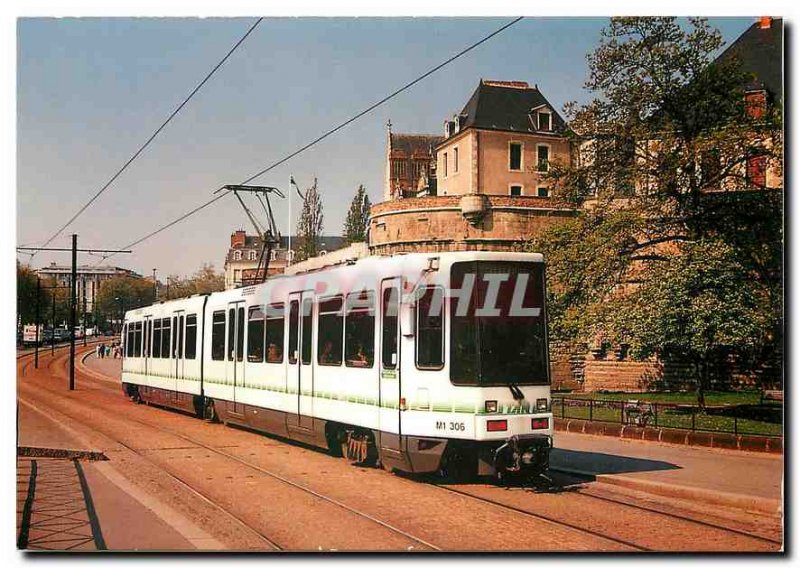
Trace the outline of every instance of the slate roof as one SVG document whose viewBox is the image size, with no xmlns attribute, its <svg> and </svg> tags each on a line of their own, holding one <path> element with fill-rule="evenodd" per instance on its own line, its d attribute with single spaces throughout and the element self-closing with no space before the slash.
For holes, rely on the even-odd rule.
<svg viewBox="0 0 800 568">
<path fill-rule="evenodd" d="M 530 87 L 526 82 L 508 81 L 486 81 L 482 79 L 461 113 L 462 119 L 461 130 L 471 127 L 486 129 L 530 133 L 539 133 L 529 115 L 535 108 L 545 105 L 552 111 L 552 131 L 540 131 L 560 135 L 565 132 L 565 122 L 556 110 L 536 87 Z"/>
<path fill-rule="evenodd" d="M 745 86 L 749 90 L 765 89 L 777 100 L 782 100 L 783 96 L 782 88 L 783 70 L 783 23 L 782 18 L 773 18 L 769 28 L 761 29 L 760 22 L 756 22 L 734 41 L 716 60 L 720 62 L 725 61 L 732 57 L 737 57 L 741 63 L 742 69 L 753 76 L 753 82 Z"/>
<path fill-rule="evenodd" d="M 409 158 L 414 156 L 423 157 L 432 157 L 436 153 L 432 150 L 445 138 L 440 135 L 406 134 L 396 133 L 390 133 L 390 143 L 392 151 L 398 150 L 402 152 Z"/>
</svg>

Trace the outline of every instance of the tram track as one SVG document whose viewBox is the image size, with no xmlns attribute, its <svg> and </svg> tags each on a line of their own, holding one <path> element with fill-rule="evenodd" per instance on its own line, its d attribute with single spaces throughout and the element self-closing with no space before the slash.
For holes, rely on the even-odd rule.
<svg viewBox="0 0 800 568">
<path fill-rule="evenodd" d="M 440 551 L 441 548 L 379 518 L 357 509 L 343 502 L 328 496 L 233 454 L 207 444 L 197 439 L 164 427 L 159 426 L 147 421 L 128 416 L 125 420 L 182 440 L 196 448 L 211 452 L 227 460 L 233 461 L 239 466 L 244 466 L 314 498 L 320 500 L 376 525 L 410 542 L 416 550 Z M 113 442 L 138 456 L 165 474 L 185 489 L 219 510 L 232 519 L 235 523 L 252 531 L 276 550 L 284 550 L 281 545 L 235 513 L 222 505 L 211 496 L 172 471 L 143 451 L 137 449 L 129 444 L 106 432 L 99 430 L 101 434 Z M 100 379 L 81 373 L 84 387 L 87 381 L 94 383 L 88 389 L 116 394 L 120 391 L 100 382 Z M 77 420 L 76 415 L 69 413 L 62 413 L 73 420 Z M 56 357 L 49 364 L 57 364 L 60 358 Z M 85 425 L 94 429 L 96 427 Z"/>
</svg>

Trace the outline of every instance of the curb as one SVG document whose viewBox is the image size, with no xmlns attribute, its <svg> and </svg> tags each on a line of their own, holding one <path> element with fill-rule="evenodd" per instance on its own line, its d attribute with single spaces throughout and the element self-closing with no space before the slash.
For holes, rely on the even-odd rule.
<svg viewBox="0 0 800 568">
<path fill-rule="evenodd" d="M 660 482 L 609 474 L 596 474 L 592 472 L 565 467 L 550 467 L 554 471 L 591 478 L 598 483 L 617 486 L 661 496 L 669 497 L 733 508 L 770 515 L 779 515 L 781 511 L 781 500 L 733 493 L 669 483 Z"/>
<path fill-rule="evenodd" d="M 783 454 L 783 439 L 778 437 L 712 432 L 646 427 L 615 423 L 598 422 L 585 420 L 554 417 L 554 430 L 575 433 L 608 436 L 620 438 L 659 442 L 680 445 L 697 446 L 744 451 L 774 453 Z"/>
</svg>

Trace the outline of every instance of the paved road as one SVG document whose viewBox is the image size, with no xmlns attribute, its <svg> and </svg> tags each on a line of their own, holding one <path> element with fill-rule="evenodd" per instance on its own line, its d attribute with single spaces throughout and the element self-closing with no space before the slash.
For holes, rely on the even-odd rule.
<svg viewBox="0 0 800 568">
<path fill-rule="evenodd" d="M 249 432 L 209 423 L 178 413 L 131 403 L 122 396 L 117 381 L 79 374 L 77 392 L 63 390 L 63 356 L 36 372 L 27 369 L 17 382 L 21 405 L 32 404 L 52 418 L 57 427 L 76 433 L 86 447 L 103 451 L 111 461 L 98 463 L 117 496 L 126 495 L 178 532 L 185 542 L 165 548 L 209 548 L 211 539 L 226 549 L 345 550 L 553 550 L 576 551 L 617 550 L 777 550 L 780 545 L 765 539 L 780 539 L 780 527 L 776 519 L 740 515 L 734 519 L 706 511 L 677 510 L 674 503 L 655 503 L 596 485 L 569 481 L 537 493 L 527 488 L 504 489 L 478 482 L 464 485 L 439 485 L 428 479 L 405 478 L 372 468 L 359 468 L 321 452 Z M 98 515 L 104 528 L 121 522 L 122 515 L 110 509 Z M 120 361 L 92 361 L 88 364 L 111 374 Z M 89 481 L 93 491 L 102 496 L 102 481 Z M 148 548 L 147 535 L 137 535 L 135 543 Z M 28 430 L 25 415 L 21 414 L 21 430 Z M 200 526 L 209 538 L 191 532 Z M 65 443 L 57 434 L 52 441 Z"/>
</svg>

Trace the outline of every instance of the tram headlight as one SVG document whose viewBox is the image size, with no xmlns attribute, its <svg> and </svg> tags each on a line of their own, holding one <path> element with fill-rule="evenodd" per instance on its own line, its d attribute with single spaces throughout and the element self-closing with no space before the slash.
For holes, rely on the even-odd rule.
<svg viewBox="0 0 800 568">
<path fill-rule="evenodd" d="M 536 407 L 537 411 L 546 411 L 547 409 L 548 402 L 546 398 L 540 398 L 536 400 Z"/>
<path fill-rule="evenodd" d="M 493 413 L 497 412 L 497 401 L 495 400 L 489 400 L 485 401 L 485 411 L 488 413 Z"/>
</svg>

